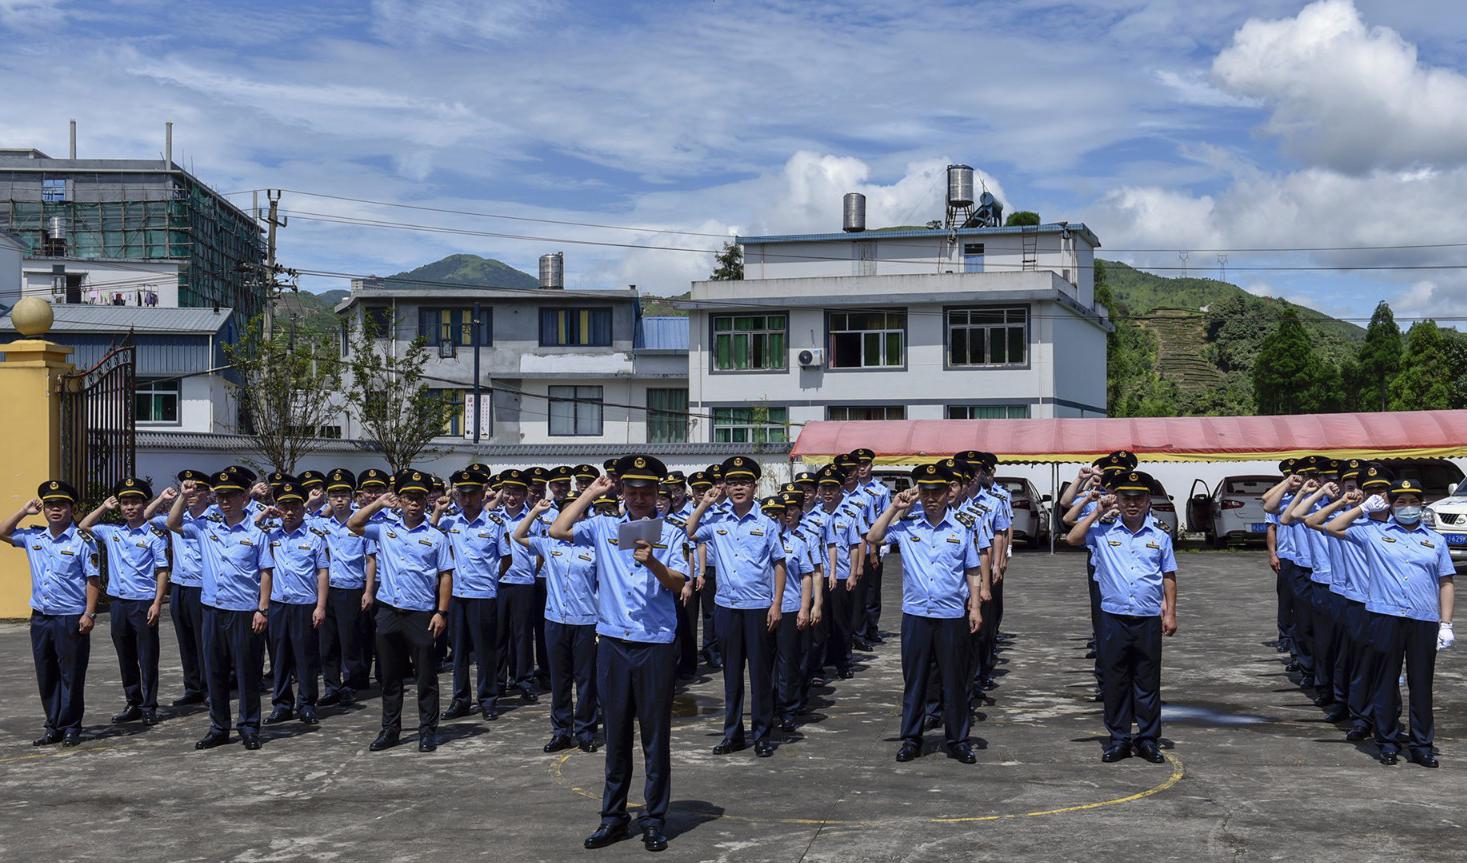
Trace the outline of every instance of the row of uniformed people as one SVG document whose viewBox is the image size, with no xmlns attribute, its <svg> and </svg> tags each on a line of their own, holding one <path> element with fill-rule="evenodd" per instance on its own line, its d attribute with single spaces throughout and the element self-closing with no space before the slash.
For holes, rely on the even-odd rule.
<svg viewBox="0 0 1467 863">
<path fill-rule="evenodd" d="M 1433 679 L 1436 652 L 1453 646 L 1454 568 L 1446 540 L 1426 523 L 1422 486 L 1410 477 L 1395 477 L 1382 463 L 1308 456 L 1281 462 L 1282 480 L 1264 495 L 1265 508 L 1274 518 L 1275 552 L 1290 582 L 1288 613 L 1280 615 L 1281 636 L 1294 656 L 1290 668 L 1331 722 L 1349 722 L 1346 739 L 1359 742 L 1373 736 L 1380 762 L 1396 765 L 1402 748 L 1400 676 L 1404 664 L 1410 697 L 1406 747 L 1410 761 L 1431 768 L 1439 766 L 1434 750 Z"/>
</svg>

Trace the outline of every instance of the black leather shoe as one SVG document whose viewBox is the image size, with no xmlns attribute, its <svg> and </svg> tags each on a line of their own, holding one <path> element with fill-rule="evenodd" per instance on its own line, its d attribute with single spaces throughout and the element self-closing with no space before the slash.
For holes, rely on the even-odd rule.
<svg viewBox="0 0 1467 863">
<path fill-rule="evenodd" d="M 500 717 L 496 706 L 491 705 L 483 708 L 482 711 L 482 718 L 486 721 L 495 721 Z"/>
<path fill-rule="evenodd" d="M 458 700 L 454 700 L 443 714 L 443 719 L 447 720 L 461 718 L 470 714 L 471 708 L 467 702 Z"/>
<path fill-rule="evenodd" d="M 957 760 L 965 764 L 975 764 L 977 760 L 976 754 L 968 742 L 944 747 L 945 754 L 950 758 Z"/>
<path fill-rule="evenodd" d="M 1423 751 L 1414 751 L 1408 756 L 1411 762 L 1427 768 L 1439 768 L 1439 761 L 1431 752 Z"/>
<path fill-rule="evenodd" d="M 1345 705 L 1336 702 L 1325 711 L 1324 718 L 1327 722 L 1336 723 L 1342 721 L 1347 715 L 1348 711 Z"/>
<path fill-rule="evenodd" d="M 733 753 L 742 750 L 746 745 L 742 742 L 738 742 L 727 740 L 723 740 L 713 748 L 712 752 L 716 755 L 724 755 Z"/>
<path fill-rule="evenodd" d="M 1389 766 L 1395 766 L 1398 762 L 1398 753 L 1394 751 L 1384 751 L 1379 754 L 1379 760 L 1382 765 Z"/>
<path fill-rule="evenodd" d="M 349 691 L 344 691 L 339 694 L 338 705 L 342 707 L 347 707 L 352 706 L 355 702 L 354 695 Z"/>
<path fill-rule="evenodd" d="M 1135 748 L 1135 754 L 1147 762 L 1159 764 L 1164 762 L 1165 758 L 1155 743 L 1147 742 L 1138 744 Z"/>
<path fill-rule="evenodd" d="M 180 707 L 203 703 L 206 697 L 201 693 L 190 693 L 173 700 L 169 706 Z"/>
<path fill-rule="evenodd" d="M 1311 701 L 1315 706 L 1323 708 L 1330 708 L 1333 704 L 1333 700 L 1332 696 L 1326 695 L 1320 695 L 1316 694 L 1310 698 Z"/>
<path fill-rule="evenodd" d="M 399 743 L 400 732 L 396 730 L 383 729 L 379 734 L 375 740 L 369 745 L 369 751 L 381 751 L 395 746 Z"/>
<path fill-rule="evenodd" d="M 123 711 L 113 715 L 110 721 L 115 724 L 139 720 L 143 715 L 141 710 L 137 705 L 127 704 Z"/>
<path fill-rule="evenodd" d="M 585 839 L 583 844 L 586 849 L 599 849 L 623 840 L 628 837 L 628 828 L 626 823 L 620 824 L 603 824 L 592 834 Z"/>
<path fill-rule="evenodd" d="M 794 720 L 788 718 L 781 721 L 778 726 L 779 730 L 784 733 L 793 733 L 796 729 L 796 724 Z"/>
<path fill-rule="evenodd" d="M 568 749 L 573 748 L 575 745 L 571 738 L 567 736 L 555 736 L 543 748 L 544 753 L 552 753 Z"/>
<path fill-rule="evenodd" d="M 68 730 L 64 734 L 61 744 L 62 747 L 74 747 L 80 744 L 81 740 L 80 731 Z"/>
<path fill-rule="evenodd" d="M 329 707 L 339 704 L 341 697 L 339 693 L 335 692 L 331 692 L 319 697 L 316 703 L 318 707 Z"/>
<path fill-rule="evenodd" d="M 1114 763 L 1130 757 L 1132 753 L 1130 746 L 1124 745 L 1119 745 L 1106 748 L 1101 756 L 1104 763 Z"/>
<path fill-rule="evenodd" d="M 874 652 L 874 649 L 871 644 L 863 640 L 854 640 L 852 644 L 853 649 L 860 652 Z"/>
<path fill-rule="evenodd" d="M 419 732 L 418 749 L 419 752 L 427 753 L 436 751 L 437 747 L 436 732 L 433 731 Z"/>
<path fill-rule="evenodd" d="M 258 734 L 241 733 L 241 741 L 244 748 L 251 751 L 259 750 L 262 744 Z"/>
<path fill-rule="evenodd" d="M 294 718 L 294 710 L 291 708 L 281 706 L 274 708 L 265 720 L 265 724 L 270 725 L 282 723 Z"/>
<path fill-rule="evenodd" d="M 299 718 L 302 724 L 309 726 L 315 726 L 319 724 L 319 719 L 314 709 L 304 709 L 300 711 Z"/>
<path fill-rule="evenodd" d="M 658 852 L 666 850 L 668 846 L 668 840 L 658 827 L 647 826 L 642 829 L 642 841 L 646 850 L 650 852 Z"/>
<path fill-rule="evenodd" d="M 50 730 L 45 732 L 42 736 L 32 741 L 32 746 L 44 746 L 56 744 L 62 741 L 64 737 L 64 733 L 59 730 Z"/>
<path fill-rule="evenodd" d="M 774 754 L 775 748 L 773 742 L 766 739 L 755 741 L 754 747 L 756 756 L 762 758 L 766 758 L 770 757 Z"/>
<path fill-rule="evenodd" d="M 580 750 L 587 753 L 593 753 L 597 751 L 598 747 L 594 739 L 582 739 L 577 745 Z"/>
<path fill-rule="evenodd" d="M 538 695 L 532 687 L 526 686 L 520 690 L 522 700 L 526 703 L 538 703 Z"/>
<path fill-rule="evenodd" d="M 941 716 L 935 716 L 929 715 L 924 717 L 922 725 L 923 731 L 933 730 L 942 724 L 943 721 Z"/>
<path fill-rule="evenodd" d="M 1084 657 L 1086 659 L 1093 659 L 1097 658 L 1097 654 L 1095 650 L 1091 649 L 1092 650 L 1088 650 Z"/>
<path fill-rule="evenodd" d="M 205 750 L 214 748 L 223 745 L 228 742 L 230 736 L 225 732 L 211 732 L 196 742 L 195 747 L 196 750 Z"/>
<path fill-rule="evenodd" d="M 920 755 L 920 748 L 914 744 L 908 743 L 903 743 L 896 754 L 896 761 L 900 763 L 907 763 Z"/>
<path fill-rule="evenodd" d="M 157 710 L 142 710 L 141 721 L 146 726 L 152 726 L 157 724 L 158 720 Z"/>
<path fill-rule="evenodd" d="M 1289 662 L 1284 668 L 1285 671 L 1289 673 L 1297 672 L 1301 670 L 1301 668 L 1297 662 Z"/>
<path fill-rule="evenodd" d="M 979 684 L 984 691 L 990 691 L 997 688 L 998 684 L 990 678 L 989 679 L 985 679 Z"/>
<path fill-rule="evenodd" d="M 849 669 L 838 671 L 838 677 L 843 680 L 852 679 L 854 676 L 854 672 Z"/>
<path fill-rule="evenodd" d="M 1365 740 L 1371 736 L 1371 729 L 1365 726 L 1355 725 L 1348 730 L 1345 736 L 1347 741 L 1356 742 L 1360 742 Z"/>
</svg>

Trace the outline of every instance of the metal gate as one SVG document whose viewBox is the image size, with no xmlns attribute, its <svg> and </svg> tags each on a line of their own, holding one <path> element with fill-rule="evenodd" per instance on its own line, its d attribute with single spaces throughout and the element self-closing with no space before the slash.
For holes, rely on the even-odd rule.
<svg viewBox="0 0 1467 863">
<path fill-rule="evenodd" d="M 61 437 L 61 477 L 75 486 L 85 506 L 94 506 L 107 498 L 122 479 L 134 475 L 136 468 L 135 438 L 134 371 L 135 349 L 129 336 L 90 369 L 63 376 L 60 411 Z"/>
</svg>

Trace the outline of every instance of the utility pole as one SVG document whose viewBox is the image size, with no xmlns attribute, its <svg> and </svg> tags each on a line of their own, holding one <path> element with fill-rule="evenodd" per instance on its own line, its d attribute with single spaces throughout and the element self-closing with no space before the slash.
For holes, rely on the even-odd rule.
<svg viewBox="0 0 1467 863">
<path fill-rule="evenodd" d="M 274 303 L 281 286 L 278 278 L 283 272 L 277 261 L 277 228 L 286 226 L 289 217 L 279 217 L 278 207 L 282 194 L 281 190 L 266 189 L 269 206 L 267 221 L 267 255 L 266 268 L 262 282 L 266 291 L 264 314 L 264 337 L 269 340 L 273 333 Z"/>
<path fill-rule="evenodd" d="M 473 346 L 474 352 L 473 363 L 474 395 L 473 440 L 476 445 L 480 443 L 482 430 L 481 425 L 481 420 L 483 412 L 482 401 L 483 397 L 480 374 L 481 337 L 483 324 L 482 319 L 482 304 L 476 302 L 473 313 Z"/>
</svg>

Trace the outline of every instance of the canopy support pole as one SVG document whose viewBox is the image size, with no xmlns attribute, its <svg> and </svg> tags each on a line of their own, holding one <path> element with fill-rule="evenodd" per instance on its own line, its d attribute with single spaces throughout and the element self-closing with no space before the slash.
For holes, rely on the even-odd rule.
<svg viewBox="0 0 1467 863">
<path fill-rule="evenodd" d="M 1050 522 L 1049 536 L 1050 554 L 1054 555 L 1056 551 L 1056 539 L 1055 535 L 1058 525 L 1055 516 L 1059 504 L 1057 487 L 1058 483 L 1058 462 L 1052 462 L 1051 491 L 1050 510 L 1049 514 Z"/>
</svg>

